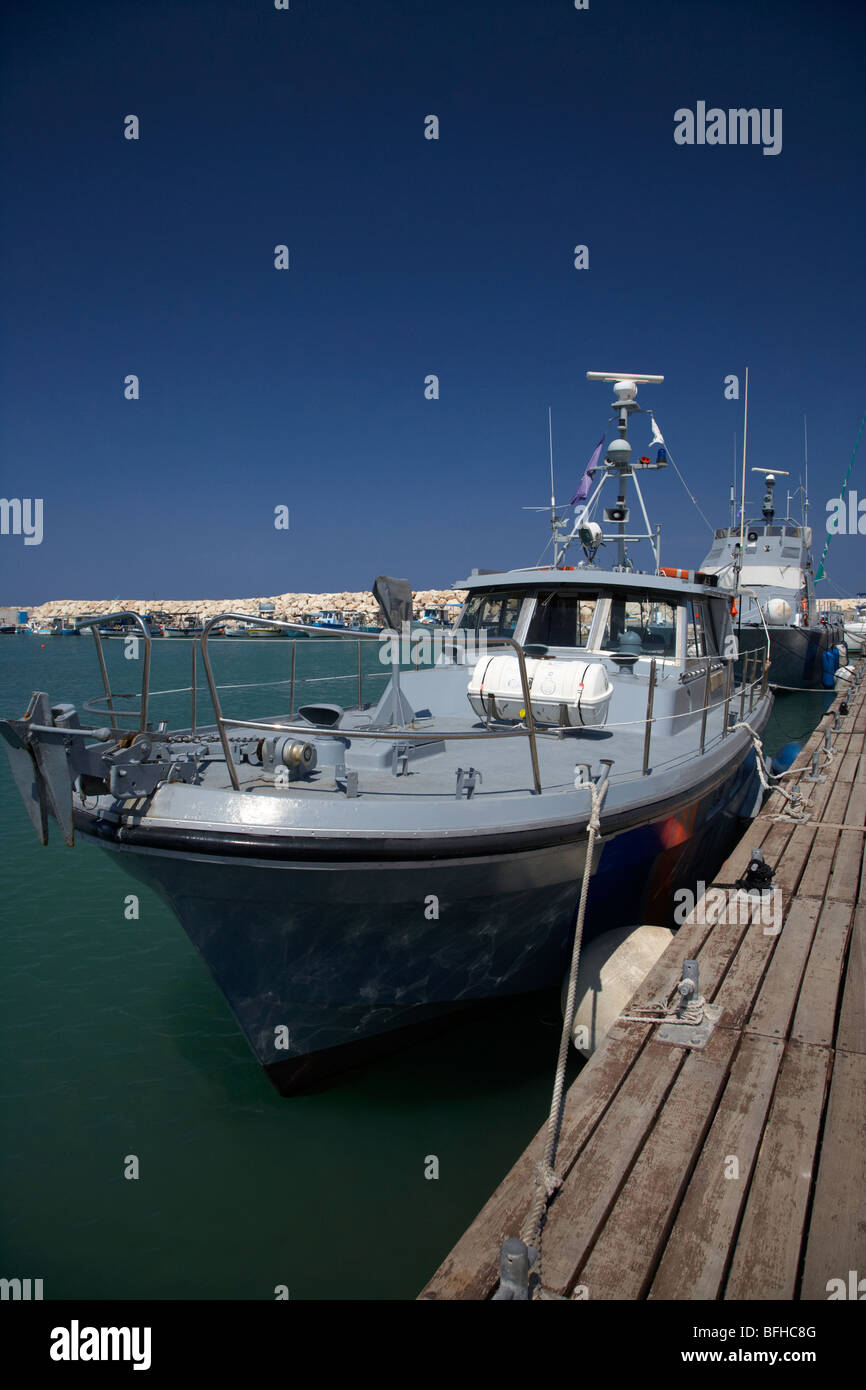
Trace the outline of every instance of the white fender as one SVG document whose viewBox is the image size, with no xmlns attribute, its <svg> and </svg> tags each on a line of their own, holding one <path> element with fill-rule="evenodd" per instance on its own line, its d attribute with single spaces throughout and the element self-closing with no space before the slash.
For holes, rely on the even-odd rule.
<svg viewBox="0 0 866 1390">
<path fill-rule="evenodd" d="M 653 925 L 641 925 L 615 929 L 599 935 L 582 948 L 578 974 L 576 1009 L 572 1026 L 572 1041 L 579 1052 L 587 1058 L 592 1054 L 675 935 L 670 929 Z M 566 975 L 562 991 L 562 1006 L 564 1011 L 568 980 Z"/>
</svg>

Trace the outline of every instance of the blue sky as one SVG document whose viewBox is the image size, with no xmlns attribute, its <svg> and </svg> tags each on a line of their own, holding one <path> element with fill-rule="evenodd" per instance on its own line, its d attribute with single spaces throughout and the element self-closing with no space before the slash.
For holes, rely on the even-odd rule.
<svg viewBox="0 0 866 1390">
<path fill-rule="evenodd" d="M 44 498 L 43 544 L 0 535 L 0 603 L 121 596 L 198 598 L 366 588 L 380 571 L 408 577 L 415 588 L 448 584 L 472 568 L 535 563 L 546 541 L 545 520 L 520 508 L 548 501 L 547 406 L 552 406 L 558 493 L 570 496 L 608 417 L 609 389 L 585 382 L 586 369 L 665 373 L 664 386 L 642 389 L 689 484 L 714 525 L 726 524 L 735 435 L 742 441 L 742 403 L 724 399 L 724 377 L 750 367 L 749 464 L 802 471 L 804 411 L 808 416 L 812 514 L 820 550 L 827 499 L 838 494 L 866 403 L 863 341 L 864 237 L 862 60 L 866 45 L 866 7 L 856 1 L 594 0 L 581 12 L 569 1 L 292 0 L 289 12 L 266 0 L 6 1 L 2 15 L 1 284 L 2 495 Z M 782 153 L 766 157 L 759 146 L 677 146 L 673 112 L 697 105 L 783 109 Z M 663 523 L 662 563 L 695 566 L 709 547 L 706 527 L 670 470 L 646 479 L 650 515 Z M 845 593 L 866 588 L 866 536 L 835 538 L 828 573 Z M 866 444 L 850 483 L 866 499 Z M 123 399 L 126 374 L 140 376 L 140 400 Z M 574 245 L 589 246 L 589 270 L 573 269 Z M 439 375 L 440 400 L 424 400 L 426 374 Z M 290 530 L 274 530 L 273 508 L 289 506 Z M 274 269 L 275 245 L 289 245 L 290 270 Z M 123 139 L 126 115 L 140 117 L 140 139 Z M 439 141 L 423 138 L 426 115 L 439 116 Z"/>
</svg>

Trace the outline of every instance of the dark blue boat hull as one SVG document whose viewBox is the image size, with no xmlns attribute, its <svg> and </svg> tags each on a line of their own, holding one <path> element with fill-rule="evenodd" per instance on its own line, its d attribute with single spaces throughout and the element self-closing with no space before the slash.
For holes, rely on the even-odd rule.
<svg viewBox="0 0 866 1390">
<path fill-rule="evenodd" d="M 815 689 L 822 686 L 822 658 L 824 653 L 835 645 L 838 639 L 835 629 L 822 625 L 808 628 L 770 627 L 770 683 L 774 689 L 785 690 Z M 738 638 L 741 656 L 755 652 L 763 653 L 766 649 L 766 634 L 763 627 L 744 626 L 739 631 Z"/>
</svg>

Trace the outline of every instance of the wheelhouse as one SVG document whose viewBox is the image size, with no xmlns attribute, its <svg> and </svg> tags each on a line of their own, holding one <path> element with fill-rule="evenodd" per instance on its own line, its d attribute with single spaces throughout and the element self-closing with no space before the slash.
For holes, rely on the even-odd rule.
<svg viewBox="0 0 866 1390">
<path fill-rule="evenodd" d="M 623 657 L 654 659 L 686 670 L 711 658 L 730 654 L 730 598 L 710 587 L 652 575 L 599 573 L 596 580 L 586 569 L 573 576 L 565 571 L 552 571 L 543 579 L 536 573 L 532 582 L 517 582 L 508 575 L 462 582 L 470 590 L 455 628 L 478 640 L 509 637 L 528 647 L 544 647 L 550 656 L 573 656 L 576 652 L 601 659 Z"/>
</svg>

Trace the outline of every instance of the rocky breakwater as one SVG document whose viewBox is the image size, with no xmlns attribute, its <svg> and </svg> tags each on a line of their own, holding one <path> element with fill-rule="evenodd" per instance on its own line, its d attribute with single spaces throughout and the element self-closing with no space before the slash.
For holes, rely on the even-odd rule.
<svg viewBox="0 0 866 1390">
<path fill-rule="evenodd" d="M 194 599 L 180 600 L 121 598 L 110 600 L 57 600 L 44 603 L 28 610 L 31 620 L 42 621 L 57 618 L 73 619 L 124 610 L 167 615 L 173 617 L 188 616 L 203 621 L 223 612 L 234 612 L 257 617 L 262 606 L 274 605 L 268 616 L 297 622 L 305 615 L 324 610 L 338 610 L 346 614 L 361 614 L 372 623 L 379 618 L 378 606 L 370 591 L 354 592 L 341 591 L 325 593 L 288 593 L 279 595 L 213 600 Z M 431 589 L 413 593 L 414 614 L 419 617 L 425 609 L 438 608 L 463 601 L 464 593 L 451 589 Z"/>
</svg>

